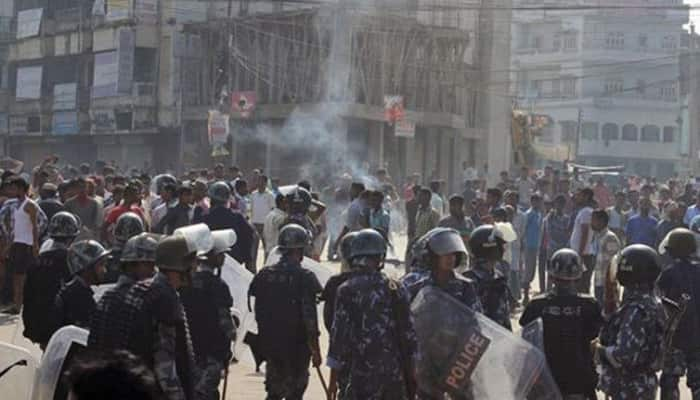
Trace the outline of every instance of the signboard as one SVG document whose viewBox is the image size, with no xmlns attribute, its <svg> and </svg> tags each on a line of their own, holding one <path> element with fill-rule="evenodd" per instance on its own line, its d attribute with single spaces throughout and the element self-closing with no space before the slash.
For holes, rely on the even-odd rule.
<svg viewBox="0 0 700 400">
<path fill-rule="evenodd" d="M 135 50 L 135 35 L 133 30 L 129 28 L 123 28 L 119 30 L 117 57 L 117 80 L 116 91 L 120 94 L 131 94 L 132 90 Z"/>
<path fill-rule="evenodd" d="M 16 38 L 19 39 L 27 38 L 39 35 L 43 11 L 42 7 L 20 11 L 17 14 L 17 33 Z"/>
<path fill-rule="evenodd" d="M 78 126 L 78 122 L 77 113 L 73 111 L 68 111 L 66 112 L 55 112 L 53 115 L 52 126 L 52 130 L 53 134 L 58 135 L 77 134 L 79 131 Z"/>
<path fill-rule="evenodd" d="M 245 119 L 249 118 L 255 109 L 257 100 L 257 96 L 255 92 L 251 91 L 243 91 L 241 92 L 233 92 L 231 97 L 232 101 L 232 111 L 236 113 L 240 113 L 241 118 Z"/>
<path fill-rule="evenodd" d="M 415 131 L 416 125 L 414 122 L 405 120 L 398 120 L 395 125 L 395 136 L 400 137 L 413 138 L 415 135 Z"/>
<path fill-rule="evenodd" d="M 128 19 L 130 15 L 131 0 L 107 0 L 107 14 L 106 19 L 109 21 L 113 21 L 117 20 Z"/>
<path fill-rule="evenodd" d="M 397 95 L 388 95 L 384 97 L 384 105 L 385 119 L 390 125 L 404 118 L 404 113 L 403 96 Z"/>
<path fill-rule="evenodd" d="M 158 0 L 134 0 L 134 12 L 138 23 L 147 24 L 156 24 L 158 20 Z M 189 8 L 191 6 L 189 4 L 185 7 Z"/>
<path fill-rule="evenodd" d="M 65 83 L 63 84 L 57 84 L 54 86 L 53 99 L 53 110 L 72 110 L 76 109 L 77 97 L 77 83 Z"/>
<path fill-rule="evenodd" d="M 213 110 L 209 110 L 208 127 L 208 133 L 210 144 L 214 145 L 226 143 L 229 133 L 229 115 L 220 113 L 219 111 Z"/>
<path fill-rule="evenodd" d="M 28 67 L 18 68 L 17 73 L 16 99 L 27 99 L 31 100 L 40 99 L 41 95 L 41 87 L 43 66 L 34 66 Z"/>
<path fill-rule="evenodd" d="M 91 131 L 94 133 L 100 133 L 111 132 L 115 131 L 116 127 L 116 121 L 114 113 L 114 110 L 91 110 Z"/>
<path fill-rule="evenodd" d="M 93 98 L 107 97 L 116 95 L 117 82 L 118 78 L 118 72 L 117 51 L 110 51 L 107 52 L 95 54 L 94 75 L 92 94 Z"/>
<path fill-rule="evenodd" d="M 19 116 L 15 117 L 10 117 L 9 124 L 10 122 L 10 135 L 27 135 L 28 131 L 27 120 L 27 116 Z"/>
</svg>

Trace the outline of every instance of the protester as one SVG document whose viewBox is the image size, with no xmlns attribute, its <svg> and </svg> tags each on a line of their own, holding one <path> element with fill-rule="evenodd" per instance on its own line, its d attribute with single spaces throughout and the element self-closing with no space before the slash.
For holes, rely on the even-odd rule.
<svg viewBox="0 0 700 400">
<path fill-rule="evenodd" d="M 622 249 L 622 243 L 612 230 L 608 229 L 609 218 L 607 213 L 600 208 L 592 213 L 591 222 L 591 226 L 593 233 L 592 245 L 594 249 L 595 259 L 594 282 L 594 294 L 596 299 L 603 309 L 605 314 L 608 315 L 617 309 L 619 298 L 617 285 L 613 280 L 611 273 L 612 262 Z"/>
<path fill-rule="evenodd" d="M 276 207 L 275 197 L 268 188 L 268 177 L 262 174 L 258 179 L 256 190 L 250 194 L 251 216 L 250 221 L 258 234 L 253 245 L 254 251 L 256 254 L 261 239 L 263 248 L 263 249 L 267 249 L 266 240 L 264 233 L 264 227 L 265 221 L 270 212 Z"/>
<path fill-rule="evenodd" d="M 578 280 L 577 286 L 580 293 L 590 294 L 591 277 L 593 273 L 595 260 L 595 254 L 592 245 L 592 238 L 591 223 L 593 208 L 593 191 L 587 187 L 578 191 L 575 196 L 575 203 L 578 210 L 575 215 L 572 215 L 574 223 L 570 240 L 570 247 L 576 251 L 581 257 L 585 267 L 582 278 Z"/>
<path fill-rule="evenodd" d="M 650 215 L 651 209 L 651 201 L 647 198 L 642 198 L 639 202 L 639 213 L 633 216 L 628 220 L 625 231 L 626 231 L 626 242 L 628 245 L 637 244 L 643 244 L 653 248 L 656 246 L 656 229 L 659 222 L 657 219 Z"/>
<path fill-rule="evenodd" d="M 65 202 L 65 210 L 77 216 L 82 221 L 83 231 L 80 237 L 84 239 L 98 239 L 102 222 L 101 218 L 102 214 L 102 204 L 96 199 L 88 195 L 88 182 L 83 178 L 78 178 L 73 183 L 77 194 Z"/>
<path fill-rule="evenodd" d="M 542 198 L 537 194 L 533 194 L 530 199 L 531 206 L 525 214 L 525 224 L 524 231 L 525 235 L 523 240 L 524 246 L 524 262 L 525 268 L 521 277 L 521 288 L 523 292 L 523 300 L 526 305 L 529 300 L 530 285 L 537 271 L 538 258 L 542 237 Z M 542 266 L 539 272 L 540 278 L 540 290 L 545 290 L 544 266 Z"/>
</svg>

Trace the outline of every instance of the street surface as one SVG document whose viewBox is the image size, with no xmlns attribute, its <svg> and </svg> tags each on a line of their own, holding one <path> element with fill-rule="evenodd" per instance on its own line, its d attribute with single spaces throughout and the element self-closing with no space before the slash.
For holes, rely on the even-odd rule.
<svg viewBox="0 0 700 400">
<path fill-rule="evenodd" d="M 261 400 L 265 398 L 264 383 L 264 373 L 255 373 L 255 366 L 245 361 L 231 365 L 228 377 L 227 400 Z M 11 342 L 16 329 L 17 317 L 4 314 L 0 314 L 0 341 Z M 325 400 L 324 391 L 316 371 L 310 368 L 310 383 L 305 396 L 305 400 Z M 321 327 L 322 336 L 320 342 L 325 357 L 328 341 L 328 334 L 322 326 L 321 315 L 319 315 L 319 323 Z M 691 396 L 683 378 L 681 382 L 681 400 L 690 400 Z M 401 236 L 394 241 L 399 254 L 404 254 L 405 244 L 405 237 Z M 338 263 L 322 262 L 324 266 L 335 272 L 339 269 Z M 330 371 L 323 366 L 322 371 L 327 382 Z M 517 318 L 513 318 L 513 326 L 518 330 Z M 535 278 L 533 284 L 536 290 L 538 279 Z M 261 268 L 263 254 L 258 259 Z M 599 400 L 604 398 L 599 394 Z M 264 372 L 264 363 L 262 368 Z"/>
</svg>

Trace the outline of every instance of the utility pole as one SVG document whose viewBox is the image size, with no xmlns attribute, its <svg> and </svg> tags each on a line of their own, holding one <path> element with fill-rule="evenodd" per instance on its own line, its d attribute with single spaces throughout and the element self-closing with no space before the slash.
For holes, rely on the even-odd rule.
<svg viewBox="0 0 700 400">
<path fill-rule="evenodd" d="M 579 150 L 581 131 L 582 127 L 583 115 L 583 111 L 581 107 L 579 107 L 578 110 L 577 127 L 576 129 L 575 148 L 574 160 L 577 160 L 579 154 Z"/>
</svg>

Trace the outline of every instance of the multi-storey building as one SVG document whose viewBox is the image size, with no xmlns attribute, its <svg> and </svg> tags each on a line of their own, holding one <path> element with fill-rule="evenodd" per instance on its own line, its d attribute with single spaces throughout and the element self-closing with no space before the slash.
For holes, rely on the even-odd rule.
<svg viewBox="0 0 700 400">
<path fill-rule="evenodd" d="M 608 3 L 588 0 L 554 1 L 523 0 L 516 3 L 522 7 L 532 7 L 537 10 L 514 12 L 512 34 L 512 73 L 518 108 L 550 116 L 553 121 L 536 140 L 535 148 L 545 149 L 539 163 L 569 159 L 594 165 L 624 165 L 628 173 L 650 176 L 668 177 L 682 170 L 681 161 L 687 154 L 689 149 L 682 135 L 682 105 L 680 87 L 680 58 L 687 50 L 687 34 L 683 28 L 689 19 L 689 11 L 680 0 L 631 0 Z M 556 4 L 557 10 L 546 10 Z"/>
</svg>

